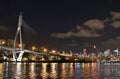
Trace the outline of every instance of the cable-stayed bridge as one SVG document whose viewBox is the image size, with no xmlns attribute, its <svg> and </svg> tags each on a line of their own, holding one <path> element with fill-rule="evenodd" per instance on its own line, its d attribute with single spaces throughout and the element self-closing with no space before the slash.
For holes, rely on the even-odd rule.
<svg viewBox="0 0 120 79">
<path fill-rule="evenodd" d="M 0 45 L 0 49 L 9 50 L 7 51 L 12 51 L 13 57 L 13 61 L 21 61 L 22 59 L 22 55 L 23 57 L 24 52 L 37 54 L 41 54 L 41 55 L 46 53 L 42 53 L 31 51 L 32 50 L 23 49 L 22 35 L 22 31 L 21 30 L 23 24 L 23 20 L 22 11 L 19 16 L 18 26 L 17 30 L 14 41 L 13 47 L 9 48 L 11 47 L 1 46 Z M 16 46 L 17 40 L 19 38 L 20 48 L 17 48 Z M 18 56 L 15 54 L 20 54 Z M 20 37 L 18 37 L 18 36 L 19 36 Z"/>
<path fill-rule="evenodd" d="M 0 50 L 3 49 L 9 51 L 13 52 L 12 53 L 13 59 L 13 61 L 22 61 L 23 54 L 25 53 L 29 53 L 43 56 L 43 55 L 56 56 L 67 57 L 71 57 L 71 55 L 69 54 L 62 54 L 58 53 L 56 54 L 52 54 L 48 53 L 50 54 L 46 53 L 42 53 L 29 50 L 23 48 L 23 44 L 22 35 L 22 31 L 21 30 L 23 29 L 21 29 L 23 25 L 24 22 L 23 21 L 22 11 L 19 16 L 18 25 L 15 37 L 13 47 L 1 46 L 0 45 Z M 18 44 L 15 44 L 19 41 L 20 45 L 20 47 L 19 49 L 16 45 Z M 19 40 L 17 40 L 18 38 Z M 31 28 L 30 27 L 30 29 L 31 29 Z M 18 54 L 18 55 L 17 56 L 17 54 Z"/>
</svg>

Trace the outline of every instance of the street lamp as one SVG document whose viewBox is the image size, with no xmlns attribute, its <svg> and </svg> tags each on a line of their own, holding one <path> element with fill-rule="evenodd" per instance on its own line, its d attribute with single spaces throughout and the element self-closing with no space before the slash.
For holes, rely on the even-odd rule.
<svg viewBox="0 0 120 79">
<path fill-rule="evenodd" d="M 36 49 L 35 46 L 32 46 L 32 51 Z"/>
<path fill-rule="evenodd" d="M 53 55 L 56 51 L 57 50 L 52 50 Z"/>
<path fill-rule="evenodd" d="M 94 45 L 93 48 L 96 49 L 96 45 Z"/>
<path fill-rule="evenodd" d="M 18 46 L 21 47 L 23 45 L 19 44 Z"/>
<path fill-rule="evenodd" d="M 5 41 L 2 41 L 2 45 L 6 44 L 5 43 Z"/>
<path fill-rule="evenodd" d="M 0 45 L 5 45 L 6 44 L 6 40 L 2 39 L 1 41 L 0 39 Z"/>
<path fill-rule="evenodd" d="M 49 50 L 46 48 L 44 48 L 43 51 L 46 52 Z"/>
</svg>

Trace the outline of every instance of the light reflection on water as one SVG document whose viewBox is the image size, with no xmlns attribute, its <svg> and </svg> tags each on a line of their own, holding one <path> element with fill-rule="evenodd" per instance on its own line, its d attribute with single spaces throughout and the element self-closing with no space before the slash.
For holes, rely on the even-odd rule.
<svg viewBox="0 0 120 79">
<path fill-rule="evenodd" d="M 120 63 L 22 63 L 18 62 L 20 63 L 10 62 L 3 62 L 5 63 L 0 63 L 0 79 L 119 79 L 120 75 Z"/>
</svg>

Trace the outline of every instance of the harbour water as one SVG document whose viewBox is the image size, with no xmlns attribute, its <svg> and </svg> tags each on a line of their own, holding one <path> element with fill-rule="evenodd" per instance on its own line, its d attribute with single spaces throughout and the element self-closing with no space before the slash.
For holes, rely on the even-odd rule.
<svg viewBox="0 0 120 79">
<path fill-rule="evenodd" d="M 105 63 L 32 63 L 34 62 L 29 63 L 11 62 L 2 62 L 4 63 L 0 63 L 0 79 L 120 79 L 120 63 L 109 63 L 111 62 Z"/>
</svg>

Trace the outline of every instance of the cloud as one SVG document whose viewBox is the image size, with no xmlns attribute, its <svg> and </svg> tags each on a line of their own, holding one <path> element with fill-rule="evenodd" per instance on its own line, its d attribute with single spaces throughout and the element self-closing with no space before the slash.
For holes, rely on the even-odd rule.
<svg viewBox="0 0 120 79">
<path fill-rule="evenodd" d="M 0 30 L 3 31 L 7 31 L 8 29 L 6 26 L 0 25 Z"/>
<path fill-rule="evenodd" d="M 113 48 L 118 48 L 120 45 L 120 36 L 117 36 L 119 37 L 109 39 L 100 43 L 102 44 L 100 45 Z"/>
<path fill-rule="evenodd" d="M 82 29 L 78 32 L 74 33 L 74 36 L 77 37 L 96 37 L 101 36 L 101 35 L 95 32 L 93 32 L 87 29 Z"/>
<path fill-rule="evenodd" d="M 51 34 L 52 37 L 59 38 L 63 38 L 74 37 L 72 36 L 77 37 L 96 37 L 101 36 L 101 35 L 95 32 L 91 32 L 90 30 L 83 29 L 79 29 L 81 30 L 77 32 L 73 32 L 61 33 L 55 33 Z"/>
<path fill-rule="evenodd" d="M 103 21 L 102 21 L 98 19 L 92 19 L 87 21 L 82 25 L 84 25 L 88 27 L 93 30 L 100 30 L 104 29 L 105 26 L 104 25 Z"/>
<path fill-rule="evenodd" d="M 113 12 L 109 13 L 113 16 L 112 17 L 113 20 L 120 19 L 120 12 Z"/>
<path fill-rule="evenodd" d="M 67 38 L 73 36 L 74 33 L 72 32 L 69 32 L 65 33 L 52 33 L 51 36 L 57 38 Z"/>
<path fill-rule="evenodd" d="M 76 27 L 77 30 L 80 30 L 82 27 L 78 25 Z"/>
<path fill-rule="evenodd" d="M 116 28 L 120 28 L 120 21 L 114 21 L 112 24 L 113 27 Z"/>
<path fill-rule="evenodd" d="M 65 33 L 53 33 L 52 32 L 51 37 L 57 38 L 61 38 L 61 39 L 65 38 L 74 37 L 98 37 L 102 35 L 98 33 L 97 34 L 97 30 L 100 30 L 104 28 L 104 26 L 103 22 L 97 19 L 93 19 L 95 20 L 90 20 L 85 22 L 83 26 L 81 26 L 77 25 L 75 30 L 77 31 L 72 32 L 74 31 L 70 31 Z M 91 29 L 89 29 L 83 28 L 86 26 L 89 28 Z"/>
<path fill-rule="evenodd" d="M 112 12 L 110 13 L 112 17 L 112 21 L 111 25 L 115 28 L 120 28 L 120 12 Z"/>
<path fill-rule="evenodd" d="M 65 45 L 73 47 L 75 46 L 78 46 L 80 44 L 76 43 L 77 42 L 73 40 L 68 44 Z"/>
<path fill-rule="evenodd" d="M 77 25 L 76 28 L 65 33 L 53 33 L 52 32 L 51 37 L 57 38 L 61 38 L 64 39 L 62 38 L 77 37 L 85 37 L 90 38 L 93 37 L 91 38 L 96 37 L 102 37 L 102 35 L 107 35 L 108 33 L 106 32 L 110 29 L 107 30 L 105 29 L 106 27 L 111 28 L 107 26 L 111 26 L 116 29 L 112 29 L 114 30 L 120 28 L 120 12 L 111 12 L 110 14 L 113 16 L 110 18 L 106 18 L 102 20 L 98 19 L 91 19 L 84 22 L 81 26 Z"/>
<path fill-rule="evenodd" d="M 119 36 L 115 38 L 118 40 L 120 40 L 120 36 Z"/>
</svg>

